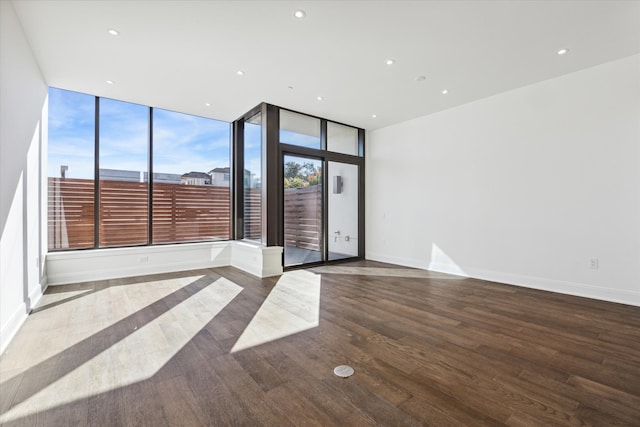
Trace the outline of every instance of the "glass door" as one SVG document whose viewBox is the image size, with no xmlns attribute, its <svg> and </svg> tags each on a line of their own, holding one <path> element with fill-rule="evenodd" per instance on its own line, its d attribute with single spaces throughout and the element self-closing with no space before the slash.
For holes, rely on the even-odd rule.
<svg viewBox="0 0 640 427">
<path fill-rule="evenodd" d="M 322 182 L 323 164 L 322 160 L 306 157 L 283 154 L 284 198 L 284 267 L 320 262 L 324 261 L 323 198 Z"/>
<path fill-rule="evenodd" d="M 328 161 L 328 169 L 328 260 L 336 260 L 358 256 L 359 224 L 358 214 L 359 210 L 359 166 L 355 164 Z"/>
</svg>

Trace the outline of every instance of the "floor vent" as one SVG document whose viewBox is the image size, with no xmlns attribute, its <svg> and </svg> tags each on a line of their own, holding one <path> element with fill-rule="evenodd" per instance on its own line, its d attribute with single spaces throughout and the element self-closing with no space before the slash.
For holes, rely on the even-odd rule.
<svg viewBox="0 0 640 427">
<path fill-rule="evenodd" d="M 354 370 L 352 367 L 345 365 L 339 365 L 334 369 L 334 373 L 335 375 L 340 377 L 345 378 L 349 377 L 354 374 Z"/>
</svg>

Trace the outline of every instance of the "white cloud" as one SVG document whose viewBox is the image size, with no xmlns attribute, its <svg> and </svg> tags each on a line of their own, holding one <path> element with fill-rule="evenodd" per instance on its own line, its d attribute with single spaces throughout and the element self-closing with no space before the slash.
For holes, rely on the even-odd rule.
<svg viewBox="0 0 640 427">
<path fill-rule="evenodd" d="M 181 174 L 192 171 L 208 172 L 212 168 L 229 166 L 230 150 L 230 127 L 229 123 L 154 108 L 153 146 L 154 150 L 154 172 Z M 49 176 L 60 176 L 60 164 L 69 166 L 68 177 L 93 179 L 95 100 L 93 96 L 55 89 L 50 89 L 49 138 Z M 148 160 L 148 107 L 109 99 L 100 98 L 100 168 L 146 171 Z"/>
</svg>

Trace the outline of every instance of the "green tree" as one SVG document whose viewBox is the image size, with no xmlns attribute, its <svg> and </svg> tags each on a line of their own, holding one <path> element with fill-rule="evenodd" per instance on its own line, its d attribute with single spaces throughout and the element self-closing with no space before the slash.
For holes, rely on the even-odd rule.
<svg viewBox="0 0 640 427">
<path fill-rule="evenodd" d="M 290 188 L 301 188 L 306 187 L 310 185 L 308 181 L 300 177 L 295 177 L 293 178 L 285 178 L 284 183 L 284 185 L 285 189 Z"/>
<path fill-rule="evenodd" d="M 287 178 L 291 178 L 300 177 L 301 175 L 301 171 L 302 167 L 303 166 L 298 163 L 293 161 L 290 161 L 285 163 L 284 172 L 284 177 Z"/>
<path fill-rule="evenodd" d="M 294 161 L 285 162 L 284 169 L 284 188 L 300 188 L 307 187 L 311 185 L 317 185 L 321 183 L 321 167 L 316 167 L 312 162 L 308 162 L 301 164 Z"/>
</svg>

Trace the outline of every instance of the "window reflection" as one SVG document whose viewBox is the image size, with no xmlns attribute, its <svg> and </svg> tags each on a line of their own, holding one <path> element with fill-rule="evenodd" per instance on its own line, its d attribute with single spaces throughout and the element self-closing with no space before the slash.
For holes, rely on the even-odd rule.
<svg viewBox="0 0 640 427">
<path fill-rule="evenodd" d="M 350 155 L 358 155 L 358 130 L 352 127 L 338 124 L 331 122 L 327 122 L 327 150 Z"/>
<path fill-rule="evenodd" d="M 288 144 L 317 149 L 321 148 L 320 129 L 320 120 L 316 118 L 284 110 L 280 110 L 280 142 Z"/>
<path fill-rule="evenodd" d="M 245 239 L 262 242 L 262 227 L 261 223 L 262 219 L 262 203 L 261 199 L 262 177 L 262 117 L 261 112 L 246 120 L 244 124 L 244 206 L 244 214 L 243 231 Z"/>
</svg>

